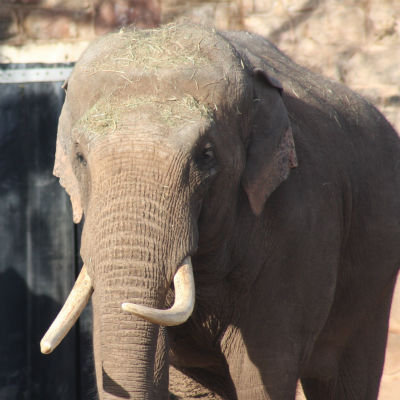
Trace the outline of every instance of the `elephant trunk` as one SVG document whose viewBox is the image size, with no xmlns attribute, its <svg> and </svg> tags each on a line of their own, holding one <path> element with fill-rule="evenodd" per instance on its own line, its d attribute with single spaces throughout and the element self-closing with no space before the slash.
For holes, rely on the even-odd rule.
<svg viewBox="0 0 400 400">
<path fill-rule="evenodd" d="M 98 390 L 101 400 L 122 399 L 162 399 L 167 397 L 168 372 L 165 365 L 159 365 L 164 358 L 167 347 L 166 343 L 159 343 L 159 326 L 122 309 L 122 303 L 132 303 L 153 309 L 165 309 L 166 295 L 171 281 L 166 277 L 162 260 L 156 260 L 147 246 L 138 244 L 154 234 L 148 231 L 146 238 L 136 234 L 130 234 L 120 231 L 114 233 L 107 239 L 108 245 L 101 245 L 92 259 L 94 271 L 94 291 L 92 299 L 94 322 L 94 350 Z M 160 371 L 160 376 L 156 377 L 156 371 Z M 158 386 L 154 383 L 160 381 Z"/>
<path fill-rule="evenodd" d="M 155 399 L 160 400 L 168 398 L 168 368 L 167 357 L 168 347 L 164 336 L 160 334 L 158 325 L 125 311 L 122 306 L 124 300 L 128 305 L 133 303 L 157 312 L 167 312 L 160 309 L 165 307 L 167 288 L 164 277 L 153 276 L 154 271 L 160 270 L 160 265 L 143 264 L 131 261 L 129 272 L 123 268 L 115 269 L 115 260 L 112 260 L 107 270 L 97 282 L 93 297 L 94 331 L 94 348 L 97 382 L 99 392 L 101 400 L 122 399 Z M 175 303 L 179 303 L 179 298 L 177 294 Z M 193 290 L 190 296 L 194 296 Z"/>
<path fill-rule="evenodd" d="M 161 385 L 164 386 L 160 392 L 164 392 L 164 398 L 160 393 L 156 395 L 155 379 L 155 371 L 161 369 L 157 364 L 157 342 L 159 334 L 159 326 L 129 314 L 121 309 L 121 298 L 150 307 L 160 307 L 160 296 L 145 293 L 145 288 L 155 287 L 152 279 L 144 279 L 139 283 L 135 277 L 125 275 L 122 270 L 120 275 L 114 271 L 96 286 L 93 297 L 94 331 L 94 349 L 98 390 L 101 400 L 122 399 L 146 399 L 167 398 L 167 371 L 164 369 Z"/>
<path fill-rule="evenodd" d="M 167 293 L 182 262 L 192 253 L 196 244 L 190 217 L 189 195 L 184 193 L 173 180 L 175 175 L 170 170 L 178 167 L 177 161 L 171 161 L 172 166 L 163 168 L 163 164 L 159 160 L 157 172 L 146 167 L 148 157 L 142 153 L 138 162 L 130 155 L 120 155 L 120 169 L 114 155 L 112 167 L 102 168 L 93 184 L 93 189 L 83 232 L 81 253 L 93 282 L 94 349 L 98 389 L 101 400 L 122 399 L 166 399 L 168 395 L 168 366 L 166 360 L 168 347 L 158 325 L 143 319 L 122 309 L 122 304 L 137 305 L 155 309 L 165 309 Z M 188 318 L 193 307 L 193 302 L 188 306 L 182 322 Z M 103 157 L 102 162 L 107 166 L 108 157 Z"/>
</svg>

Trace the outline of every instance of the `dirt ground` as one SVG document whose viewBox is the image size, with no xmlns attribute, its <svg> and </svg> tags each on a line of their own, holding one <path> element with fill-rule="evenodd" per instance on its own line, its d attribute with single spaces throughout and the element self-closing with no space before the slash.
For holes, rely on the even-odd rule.
<svg viewBox="0 0 400 400">
<path fill-rule="evenodd" d="M 384 374 L 381 382 L 381 386 L 379 400 L 396 400 L 400 399 L 400 279 L 399 277 L 397 284 L 396 290 L 393 302 L 391 313 L 390 330 L 386 355 Z"/>
<path fill-rule="evenodd" d="M 399 277 L 397 284 L 396 290 L 393 302 L 391 313 L 390 328 L 385 362 L 385 366 L 380 389 L 378 400 L 400 400 L 400 279 Z M 306 400 L 300 388 L 296 400 Z"/>
</svg>

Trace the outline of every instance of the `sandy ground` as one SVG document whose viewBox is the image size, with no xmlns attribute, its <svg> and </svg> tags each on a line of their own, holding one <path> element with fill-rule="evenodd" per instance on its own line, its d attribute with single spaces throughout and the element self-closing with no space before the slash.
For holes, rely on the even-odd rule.
<svg viewBox="0 0 400 400">
<path fill-rule="evenodd" d="M 390 330 L 386 355 L 385 368 L 381 384 L 379 400 L 400 400 L 400 278 L 399 276 L 391 312 Z"/>
</svg>

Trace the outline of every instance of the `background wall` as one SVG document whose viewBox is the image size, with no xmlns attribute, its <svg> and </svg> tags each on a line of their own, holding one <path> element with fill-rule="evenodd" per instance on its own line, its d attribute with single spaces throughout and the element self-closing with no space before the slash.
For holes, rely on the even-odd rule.
<svg viewBox="0 0 400 400">
<path fill-rule="evenodd" d="M 400 0 L 233 0 L 229 1 L 175 0 L 2 0 L 0 6 L 0 63 L 39 62 L 63 62 L 76 60 L 89 41 L 98 35 L 132 22 L 139 27 L 153 27 L 176 19 L 187 18 L 222 29 L 249 30 L 266 36 L 297 61 L 315 71 L 342 82 L 364 95 L 382 111 L 393 125 L 400 131 Z M 385 400 L 398 399 L 400 392 L 400 288 L 398 288 L 392 315 L 388 352 L 380 399 Z"/>
</svg>

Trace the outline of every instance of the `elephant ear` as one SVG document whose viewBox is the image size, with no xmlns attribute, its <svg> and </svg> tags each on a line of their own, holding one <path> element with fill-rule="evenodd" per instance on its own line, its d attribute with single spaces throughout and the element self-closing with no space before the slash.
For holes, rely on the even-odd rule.
<svg viewBox="0 0 400 400">
<path fill-rule="evenodd" d="M 53 173 L 55 176 L 60 178 L 60 185 L 65 188 L 66 191 L 69 195 L 72 203 L 73 219 L 74 223 L 79 223 L 82 217 L 83 212 L 80 192 L 78 182 L 74 173 L 71 163 L 64 150 L 58 137 L 56 147 L 55 163 Z"/>
<path fill-rule="evenodd" d="M 297 166 L 297 160 L 291 126 L 287 112 L 281 96 L 283 89 L 279 81 L 275 78 L 270 76 L 263 70 L 254 68 L 255 92 L 253 110 L 252 131 L 248 143 L 246 164 L 242 180 L 242 184 L 247 194 L 252 211 L 256 216 L 260 215 L 269 196 L 289 175 L 290 169 Z"/>
</svg>

